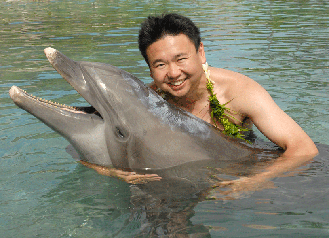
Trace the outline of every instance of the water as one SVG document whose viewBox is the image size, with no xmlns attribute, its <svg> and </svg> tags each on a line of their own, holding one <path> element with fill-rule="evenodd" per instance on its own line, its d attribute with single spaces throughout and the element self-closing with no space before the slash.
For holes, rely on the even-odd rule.
<svg viewBox="0 0 329 238">
<path fill-rule="evenodd" d="M 325 1 L 183 1 L 92 1 L 0 1 L 1 20 L 0 36 L 0 154 L 1 158 L 0 177 L 0 222 L 2 237 L 130 237 L 149 233 L 154 230 L 161 234 L 161 224 L 183 232 L 198 233 L 202 236 L 221 237 L 303 237 L 307 236 L 324 237 L 329 236 L 328 185 L 328 161 L 323 156 L 308 166 L 309 170 L 288 177 L 274 179 L 275 188 L 257 192 L 243 199 L 228 201 L 200 201 L 193 197 L 186 201 L 168 203 L 160 210 L 155 211 L 151 200 L 140 204 L 129 197 L 139 192 L 129 189 L 128 185 L 118 180 L 101 176 L 92 171 L 77 164 L 65 150 L 68 143 L 62 138 L 32 116 L 14 105 L 8 95 L 9 87 L 16 85 L 39 97 L 70 105 L 85 105 L 84 101 L 52 68 L 43 54 L 43 49 L 50 46 L 59 50 L 73 59 L 110 63 L 134 74 L 145 82 L 151 82 L 147 67 L 138 51 L 137 40 L 139 25 L 147 15 L 165 11 L 181 13 L 191 17 L 201 28 L 208 64 L 240 72 L 254 79 L 266 88 L 278 105 L 299 123 L 315 142 L 329 145 L 329 62 L 329 4 Z"/>
</svg>

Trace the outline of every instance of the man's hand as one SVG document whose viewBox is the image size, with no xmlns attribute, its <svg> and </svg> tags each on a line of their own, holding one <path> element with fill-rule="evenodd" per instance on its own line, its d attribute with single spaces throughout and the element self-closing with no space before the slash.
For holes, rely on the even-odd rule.
<svg viewBox="0 0 329 238">
<path fill-rule="evenodd" d="M 270 189 L 275 188 L 275 186 L 273 182 L 266 179 L 260 179 L 256 176 L 254 177 L 242 177 L 236 180 L 223 181 L 218 183 L 213 187 L 215 187 L 214 191 L 212 191 L 210 196 L 209 197 L 209 198 L 222 200 L 230 200 L 239 199 L 247 197 L 249 197 L 253 192 L 258 191 L 265 189 Z M 223 188 L 228 188 L 224 192 Z"/>
<path fill-rule="evenodd" d="M 86 166 L 86 167 L 94 169 L 99 174 L 112 177 L 116 177 L 128 183 L 135 184 L 141 184 L 154 181 L 159 181 L 163 178 L 160 177 L 156 174 L 143 174 L 145 175 L 134 173 L 136 172 L 129 172 L 118 169 L 105 167 L 103 166 L 96 165 L 88 162 L 83 161 L 79 161 L 82 165 Z"/>
</svg>

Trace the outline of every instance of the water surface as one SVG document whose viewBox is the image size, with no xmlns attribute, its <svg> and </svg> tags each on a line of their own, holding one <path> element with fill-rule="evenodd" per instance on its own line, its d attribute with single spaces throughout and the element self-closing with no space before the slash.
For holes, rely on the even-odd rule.
<svg viewBox="0 0 329 238">
<path fill-rule="evenodd" d="M 65 150 L 68 142 L 32 116 L 14 105 L 8 95 L 9 87 L 16 85 L 39 97 L 70 105 L 85 105 L 85 101 L 53 70 L 43 54 L 43 49 L 50 46 L 59 50 L 73 59 L 110 63 L 134 74 L 147 83 L 151 82 L 148 69 L 138 50 L 137 37 L 140 24 L 146 16 L 164 11 L 181 13 L 192 18 L 201 29 L 207 60 L 210 65 L 240 72 L 254 79 L 266 88 L 278 105 L 300 124 L 315 142 L 329 144 L 329 48 L 328 44 L 329 30 L 329 5 L 327 1 L 314 0 L 302 1 L 179 1 L 114 1 L 96 0 L 74 1 L 26 1 L 1 1 L 0 37 L 0 156 L 1 160 L 0 177 L 0 223 L 3 237 L 129 237 L 145 234 L 155 229 L 160 234 L 162 228 L 140 204 L 132 211 L 131 191 L 129 186 L 118 180 L 101 176 L 77 164 Z M 230 201 L 200 201 L 191 197 L 187 203 L 181 202 L 175 209 L 169 204 L 172 213 L 163 210 L 153 213 L 164 216 L 177 215 L 176 224 L 184 223 L 184 233 L 199 233 L 205 236 L 218 237 L 297 236 L 327 237 L 329 232 L 328 189 L 328 161 L 322 157 L 308 166 L 309 170 L 290 177 L 274 179 L 276 189 L 262 190 L 242 199 Z"/>
</svg>

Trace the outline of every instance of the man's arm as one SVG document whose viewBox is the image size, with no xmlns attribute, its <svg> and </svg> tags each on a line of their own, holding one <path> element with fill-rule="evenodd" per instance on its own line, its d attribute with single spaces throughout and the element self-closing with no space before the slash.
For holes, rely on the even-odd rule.
<svg viewBox="0 0 329 238">
<path fill-rule="evenodd" d="M 241 112 L 250 118 L 258 129 L 270 140 L 285 150 L 283 157 L 309 157 L 313 158 L 318 152 L 317 148 L 311 139 L 294 120 L 290 117 L 281 109 L 277 105 L 266 90 L 257 83 L 253 81 L 249 81 L 244 91 L 243 100 L 241 107 L 242 108 Z"/>
<path fill-rule="evenodd" d="M 250 177 L 240 179 L 233 181 L 226 181 L 221 183 L 220 186 L 224 186 L 229 185 L 232 190 L 224 193 L 235 193 L 237 197 L 242 192 L 253 191 L 268 187 L 266 183 L 272 179 L 306 164 L 317 155 L 318 151 L 314 143 L 298 124 L 282 110 L 277 105 L 266 90 L 257 83 L 245 76 L 243 85 L 240 90 L 236 90 L 233 102 L 235 108 L 240 108 L 239 112 L 250 118 L 258 129 L 270 140 L 282 148 L 286 151 L 273 163 L 258 173 Z"/>
<path fill-rule="evenodd" d="M 120 179 L 125 182 L 133 184 L 141 184 L 153 181 L 159 181 L 162 179 L 156 174 L 138 174 L 134 172 L 129 172 L 114 168 L 111 168 L 98 165 L 83 161 L 79 161 L 81 164 L 89 168 L 91 168 L 101 175 L 103 175 L 111 177 L 115 177 Z"/>
</svg>

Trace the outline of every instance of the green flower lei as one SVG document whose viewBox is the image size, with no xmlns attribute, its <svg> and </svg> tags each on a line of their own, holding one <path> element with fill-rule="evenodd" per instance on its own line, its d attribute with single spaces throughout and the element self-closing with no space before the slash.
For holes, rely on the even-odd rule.
<svg viewBox="0 0 329 238">
<path fill-rule="evenodd" d="M 210 79 L 210 72 L 208 69 L 208 63 L 206 63 L 202 65 L 202 66 L 206 76 L 207 81 L 207 85 L 206 86 L 210 94 L 209 99 L 210 107 L 211 111 L 210 114 L 216 128 L 217 128 L 217 122 L 221 123 L 223 125 L 224 129 L 222 132 L 227 135 L 232 137 L 239 138 L 246 141 L 246 142 L 250 143 L 249 141 L 245 139 L 243 134 L 240 132 L 244 131 L 248 131 L 250 130 L 246 128 L 235 124 L 229 121 L 227 117 L 230 117 L 236 120 L 233 116 L 226 114 L 225 111 L 231 112 L 229 108 L 225 107 L 228 103 L 232 101 L 234 99 L 232 99 L 224 104 L 220 104 L 215 93 L 213 91 L 214 86 L 214 82 Z"/>
</svg>

